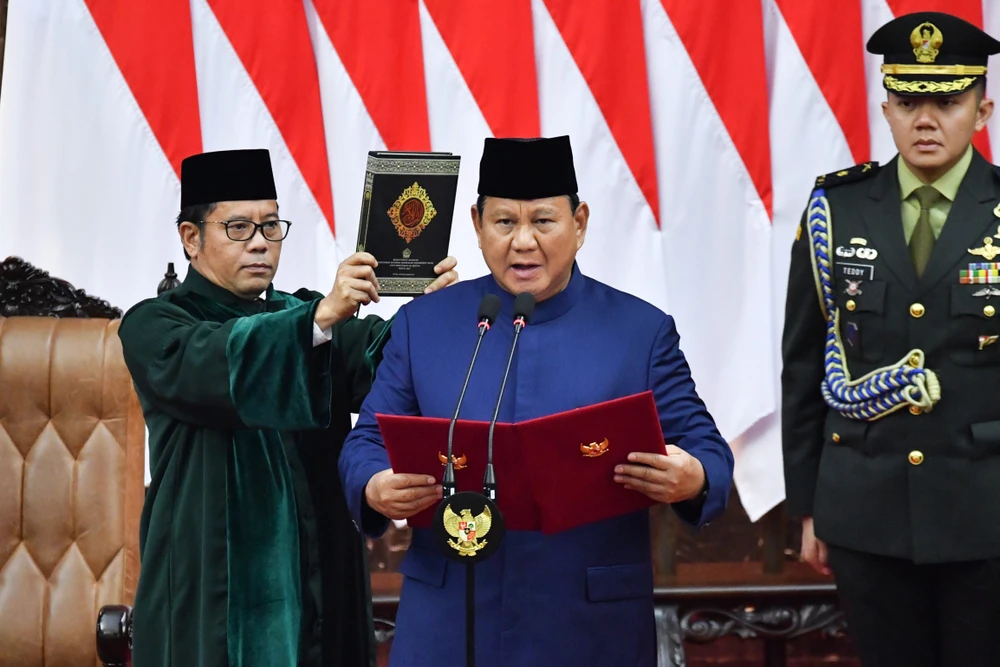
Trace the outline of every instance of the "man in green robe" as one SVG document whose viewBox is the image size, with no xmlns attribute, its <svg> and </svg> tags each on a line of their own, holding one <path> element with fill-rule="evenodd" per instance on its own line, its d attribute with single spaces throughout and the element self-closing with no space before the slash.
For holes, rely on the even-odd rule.
<svg viewBox="0 0 1000 667">
<path fill-rule="evenodd" d="M 340 448 L 372 380 L 374 365 L 389 332 L 389 323 L 377 317 L 355 318 L 359 305 L 379 300 L 374 257 L 359 252 L 341 263 L 333 289 L 326 296 L 304 289 L 291 294 L 275 290 L 272 283 L 289 223 L 280 219 L 269 155 L 266 149 L 201 153 L 183 161 L 179 233 L 191 265 L 181 286 L 134 306 L 124 316 L 119 329 L 123 350 L 148 426 L 151 477 L 140 524 L 141 569 L 134 609 L 134 667 L 351 667 L 375 664 L 365 543 L 348 512 L 336 469 Z M 440 262 L 431 291 L 458 280 L 453 257 Z"/>
</svg>

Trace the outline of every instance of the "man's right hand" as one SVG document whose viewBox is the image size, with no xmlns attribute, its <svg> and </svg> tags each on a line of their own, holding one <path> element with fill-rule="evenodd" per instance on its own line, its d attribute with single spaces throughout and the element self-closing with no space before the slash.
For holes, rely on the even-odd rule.
<svg viewBox="0 0 1000 667">
<path fill-rule="evenodd" d="M 379 287 L 374 270 L 378 263 L 372 254 L 358 251 L 343 261 L 338 268 L 334 286 L 328 295 L 322 299 L 316 310 L 314 321 L 323 331 L 340 321 L 349 318 L 357 311 L 359 306 L 379 301 L 378 291 Z"/>
<path fill-rule="evenodd" d="M 811 565 L 819 574 L 830 575 L 831 571 L 828 565 L 828 554 L 827 545 L 815 535 L 813 517 L 805 517 L 802 521 L 802 536 L 801 555 L 803 560 Z"/>
<path fill-rule="evenodd" d="M 393 520 L 406 519 L 437 503 L 442 498 L 442 487 L 436 483 L 433 477 L 414 474 L 396 474 L 389 468 L 372 476 L 365 488 L 366 499 L 370 508 Z"/>
</svg>

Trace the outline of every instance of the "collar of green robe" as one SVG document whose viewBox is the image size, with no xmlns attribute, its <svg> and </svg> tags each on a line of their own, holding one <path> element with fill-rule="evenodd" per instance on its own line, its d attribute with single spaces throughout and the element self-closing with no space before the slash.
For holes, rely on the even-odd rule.
<svg viewBox="0 0 1000 667">
<path fill-rule="evenodd" d="M 205 278 L 190 264 L 184 281 L 179 289 L 198 294 L 225 306 L 231 307 L 247 315 L 268 311 L 281 310 L 285 307 L 284 299 L 279 299 L 272 285 L 269 285 L 263 298 L 252 300 L 244 299 Z"/>
</svg>

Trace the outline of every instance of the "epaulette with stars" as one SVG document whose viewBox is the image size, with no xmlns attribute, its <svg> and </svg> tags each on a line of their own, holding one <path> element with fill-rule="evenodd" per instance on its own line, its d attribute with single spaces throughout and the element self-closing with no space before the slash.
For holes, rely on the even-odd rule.
<svg viewBox="0 0 1000 667">
<path fill-rule="evenodd" d="M 828 189 L 833 187 L 863 180 L 875 175 L 878 171 L 880 167 L 878 162 L 871 161 L 856 165 L 852 167 L 820 176 L 816 179 L 814 187 Z"/>
</svg>

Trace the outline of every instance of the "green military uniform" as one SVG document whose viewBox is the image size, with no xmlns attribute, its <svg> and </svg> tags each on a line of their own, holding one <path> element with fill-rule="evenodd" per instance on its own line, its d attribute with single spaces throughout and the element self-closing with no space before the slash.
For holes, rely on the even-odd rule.
<svg viewBox="0 0 1000 667">
<path fill-rule="evenodd" d="M 261 298 L 245 299 L 205 278 L 192 266 L 181 286 L 138 304 L 125 313 L 119 328 L 123 351 L 148 426 L 151 477 L 140 523 L 141 568 L 134 608 L 134 664 L 138 667 L 373 667 L 375 657 L 365 543 L 348 510 L 336 468 L 340 449 L 371 383 L 390 325 L 377 317 L 347 319 L 321 332 L 313 318 L 323 295 L 303 289 L 291 295 L 268 285 Z M 181 220 L 200 225 L 215 203 L 277 199 L 267 150 L 205 152 L 182 162 Z M 266 221 L 272 240 L 259 230 L 266 243 L 282 242 L 288 227 Z"/>
<path fill-rule="evenodd" d="M 1000 374 L 1000 287 L 1000 237 L 1000 171 L 971 147 L 935 182 L 924 185 L 898 156 L 882 168 L 871 162 L 819 178 L 793 244 L 783 338 L 782 415 L 787 507 L 791 516 L 813 516 L 816 536 L 830 546 L 830 562 L 864 666 L 936 667 L 940 665 L 985 666 L 998 658 L 997 628 L 1000 624 L 1000 404 L 996 399 Z M 970 89 L 978 78 L 960 72 L 985 73 L 986 52 L 1000 51 L 1000 45 L 973 26 L 946 15 L 927 13 L 898 18 L 873 36 L 868 49 L 887 54 L 885 87 L 897 94 L 946 95 Z M 936 64 L 924 73 L 917 64 L 928 62 L 927 49 L 936 49 Z"/>
</svg>

